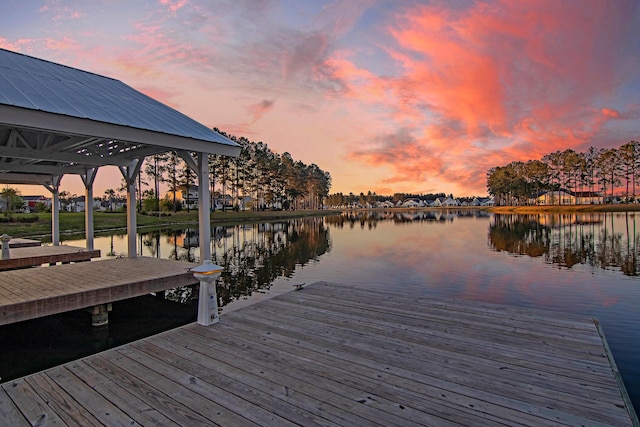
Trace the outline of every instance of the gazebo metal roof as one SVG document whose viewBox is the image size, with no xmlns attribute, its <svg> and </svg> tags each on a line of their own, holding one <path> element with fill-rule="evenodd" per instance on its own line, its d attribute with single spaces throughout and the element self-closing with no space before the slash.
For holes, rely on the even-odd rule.
<svg viewBox="0 0 640 427">
<path fill-rule="evenodd" d="M 139 92 L 118 80 L 2 49 L 0 49 L 0 182 L 16 184 L 50 184 L 54 176 L 84 173 L 89 169 L 105 165 L 125 166 L 136 159 L 173 150 L 237 156 L 242 148 L 234 142 L 179 112 Z"/>
</svg>

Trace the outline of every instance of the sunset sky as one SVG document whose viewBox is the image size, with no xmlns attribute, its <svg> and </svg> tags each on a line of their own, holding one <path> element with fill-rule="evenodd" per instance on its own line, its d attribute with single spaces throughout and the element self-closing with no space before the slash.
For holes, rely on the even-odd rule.
<svg viewBox="0 0 640 427">
<path fill-rule="evenodd" d="M 237 136 L 267 143 L 272 150 L 318 166 L 332 175 L 332 192 L 422 193 L 443 192 L 458 196 L 486 194 L 486 170 L 516 160 L 537 159 L 550 152 L 572 148 L 580 152 L 589 147 L 617 147 L 640 136 L 640 2 L 633 0 L 472 1 L 468 0 L 354 0 L 332 1 L 308 0 L 47 0 L 3 1 L 0 16 L 0 47 L 116 78 L 203 123 Z M 94 194 L 119 186 L 121 178 L 116 170 L 107 168 L 98 173 Z M 80 177 L 64 177 L 61 189 L 83 195 Z M 23 194 L 49 194 L 43 187 L 22 190 Z"/>
</svg>

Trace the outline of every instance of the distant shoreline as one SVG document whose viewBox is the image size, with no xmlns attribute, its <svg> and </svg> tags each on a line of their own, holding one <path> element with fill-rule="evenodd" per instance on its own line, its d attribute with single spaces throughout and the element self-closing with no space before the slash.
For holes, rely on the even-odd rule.
<svg viewBox="0 0 640 427">
<path fill-rule="evenodd" d="M 498 213 L 563 213 L 586 212 L 633 212 L 640 211 L 640 204 L 602 204 L 598 205 L 555 205 L 533 206 L 499 206 L 486 208 L 487 211 Z"/>
<path fill-rule="evenodd" d="M 416 207 L 370 208 L 349 208 L 343 209 L 343 212 L 358 211 L 378 211 L 399 212 L 427 210 L 439 211 L 454 210 L 481 210 L 496 213 L 560 213 L 583 212 L 633 212 L 640 211 L 640 204 L 601 204 L 599 205 L 553 205 L 521 206 L 495 206 L 491 207 L 481 206 L 434 207 Z"/>
</svg>

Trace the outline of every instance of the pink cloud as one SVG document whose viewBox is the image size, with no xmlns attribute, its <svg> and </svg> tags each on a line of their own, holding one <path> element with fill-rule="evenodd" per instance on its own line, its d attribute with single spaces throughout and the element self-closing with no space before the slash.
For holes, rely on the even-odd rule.
<svg viewBox="0 0 640 427">
<path fill-rule="evenodd" d="M 324 34 L 320 33 L 315 33 L 307 36 L 296 45 L 289 49 L 283 50 L 281 59 L 283 79 L 294 79 L 298 74 L 307 75 L 313 75 L 319 66 L 321 66 L 327 54 L 328 40 Z"/>
<path fill-rule="evenodd" d="M 587 10 L 579 3 L 548 1 L 531 4 L 512 0 L 495 2 L 476 2 L 467 9 L 452 9 L 448 3 L 419 5 L 400 14 L 388 29 L 396 43 L 386 45 L 386 51 L 402 69 L 402 74 L 392 77 L 378 77 L 364 73 L 347 57 L 331 58 L 335 75 L 348 83 L 351 95 L 370 101 L 372 93 L 380 96 L 377 104 L 394 112 L 395 127 L 401 128 L 411 122 L 414 139 L 385 144 L 362 142 L 358 148 L 352 148 L 350 158 L 374 166 L 388 166 L 397 172 L 385 181 L 417 183 L 430 174 L 440 175 L 440 179 L 473 189 L 484 188 L 486 169 L 513 160 L 529 160 L 559 149 L 578 147 L 600 135 L 609 121 L 629 117 L 630 113 L 596 106 L 613 99 L 617 87 L 629 79 L 627 71 L 631 63 L 624 53 L 627 19 L 624 4 L 594 3 Z"/>
<path fill-rule="evenodd" d="M 163 6 L 167 6 L 171 12 L 175 12 L 181 9 L 186 5 L 188 4 L 188 0 L 160 0 L 160 2 Z"/>
<path fill-rule="evenodd" d="M 76 10 L 74 10 L 70 7 L 65 5 L 61 5 L 58 1 L 49 1 L 37 10 L 39 13 L 49 15 L 51 20 L 55 22 L 60 21 L 65 21 L 78 20 L 86 17 L 86 14 Z"/>
<path fill-rule="evenodd" d="M 262 116 L 273 108 L 275 103 L 273 100 L 267 100 L 265 99 L 255 104 L 249 105 L 247 108 L 248 113 L 252 116 L 254 122 L 260 119 Z"/>
<path fill-rule="evenodd" d="M 24 42 L 21 43 L 20 41 L 12 42 L 8 40 L 5 38 L 0 37 L 0 48 L 17 52 L 21 51 L 21 46 L 23 46 Z"/>
</svg>

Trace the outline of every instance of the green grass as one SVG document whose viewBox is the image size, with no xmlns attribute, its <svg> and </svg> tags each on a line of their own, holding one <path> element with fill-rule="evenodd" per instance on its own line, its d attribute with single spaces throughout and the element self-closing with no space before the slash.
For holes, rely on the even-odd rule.
<svg viewBox="0 0 640 427">
<path fill-rule="evenodd" d="M 503 206 L 488 208 L 487 210 L 497 213 L 521 213 L 525 214 L 532 213 L 561 213 L 584 212 L 631 212 L 640 211 L 640 204 L 604 204 L 602 205 L 560 205 L 538 206 Z"/>
<path fill-rule="evenodd" d="M 0 222 L 0 234 L 5 233 L 13 237 L 32 238 L 51 235 L 51 213 L 40 213 L 36 214 L 12 214 L 13 222 Z M 225 212 L 217 211 L 211 214 L 211 223 L 234 223 L 252 221 L 284 219 L 331 214 L 338 211 L 273 211 L 255 212 L 251 211 L 239 212 L 229 211 Z M 138 228 L 161 228 L 180 225 L 198 224 L 198 211 L 180 212 L 162 215 L 161 217 L 137 214 L 137 222 Z M 126 228 L 126 212 L 94 212 L 94 229 L 96 233 L 122 230 Z M 73 213 L 61 212 L 59 216 L 59 223 L 60 233 L 65 235 L 85 232 L 85 220 L 84 213 Z M 36 222 L 20 222 L 21 219 L 26 220 L 32 219 L 37 216 Z"/>
</svg>

